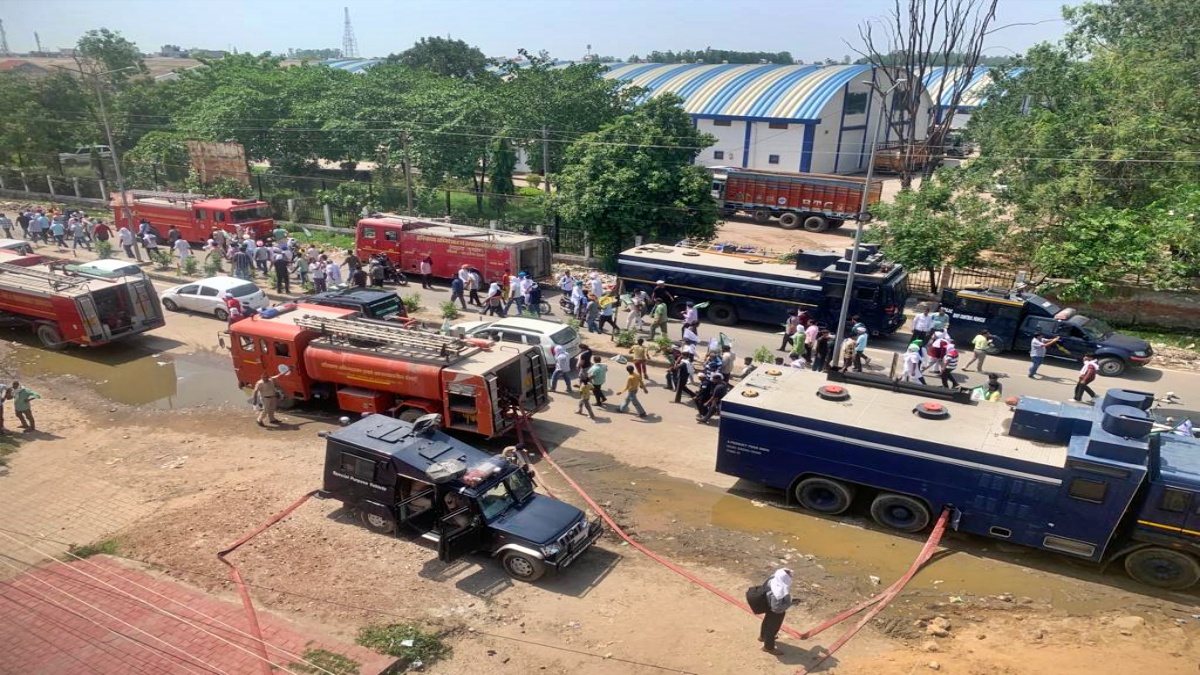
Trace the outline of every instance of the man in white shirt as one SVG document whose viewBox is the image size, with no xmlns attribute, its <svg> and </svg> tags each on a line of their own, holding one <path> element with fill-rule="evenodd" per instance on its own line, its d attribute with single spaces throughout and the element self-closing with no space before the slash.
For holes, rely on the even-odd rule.
<svg viewBox="0 0 1200 675">
<path fill-rule="evenodd" d="M 511 307 L 515 304 L 517 308 L 517 313 L 520 314 L 524 312 L 526 299 L 523 284 L 525 277 L 523 271 L 517 275 L 510 276 L 509 287 L 508 300 L 504 308 L 504 314 L 507 315 Z"/>
<path fill-rule="evenodd" d="M 929 332 L 932 326 L 932 318 L 927 309 L 924 309 L 912 319 L 912 339 L 928 343 Z"/>
<path fill-rule="evenodd" d="M 189 243 L 181 237 L 174 242 L 173 246 L 177 255 L 177 268 L 180 273 L 182 273 L 186 259 L 191 256 L 191 252 Z"/>
</svg>

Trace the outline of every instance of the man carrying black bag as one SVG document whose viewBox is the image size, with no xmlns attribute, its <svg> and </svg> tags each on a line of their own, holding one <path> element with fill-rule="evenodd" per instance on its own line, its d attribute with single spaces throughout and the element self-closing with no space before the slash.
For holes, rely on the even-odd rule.
<svg viewBox="0 0 1200 675">
<path fill-rule="evenodd" d="M 783 624 L 786 613 L 792 602 L 790 591 L 792 580 L 792 570 L 784 568 L 775 571 L 771 578 L 761 585 L 749 588 L 746 593 L 746 602 L 754 614 L 764 614 L 760 629 L 759 641 L 763 643 L 762 651 L 774 654 L 782 653 L 775 646 L 776 637 Z"/>
</svg>

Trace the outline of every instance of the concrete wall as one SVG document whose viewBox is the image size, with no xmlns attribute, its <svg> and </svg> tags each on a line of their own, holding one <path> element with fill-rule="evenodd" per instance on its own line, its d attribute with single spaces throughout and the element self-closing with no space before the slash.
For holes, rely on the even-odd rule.
<svg viewBox="0 0 1200 675">
<path fill-rule="evenodd" d="M 717 124 L 717 120 L 697 118 L 695 123 L 698 130 L 716 137 L 718 142 L 701 152 L 694 163 L 703 166 L 726 166 L 739 167 L 743 166 L 746 127 L 748 123 L 742 120 L 729 120 L 729 126 L 721 126 Z M 717 158 L 719 152 L 723 158 Z M 753 137 L 753 127 L 751 131 Z"/>
<path fill-rule="evenodd" d="M 1083 304 L 1058 301 L 1062 305 L 1075 307 L 1080 313 L 1115 323 L 1143 326 L 1148 328 L 1183 329 L 1195 330 L 1196 326 L 1200 326 L 1200 294 L 1193 292 L 1180 292 L 1158 291 L 1143 288 L 1114 286 L 1107 298 Z"/>
<path fill-rule="evenodd" d="M 768 122 L 752 122 L 751 149 L 748 160 L 748 167 L 776 171 L 795 172 L 800 170 L 805 125 L 797 123 L 786 124 L 787 129 L 771 128 Z M 774 163 L 770 162 L 773 156 L 778 160 Z"/>
</svg>

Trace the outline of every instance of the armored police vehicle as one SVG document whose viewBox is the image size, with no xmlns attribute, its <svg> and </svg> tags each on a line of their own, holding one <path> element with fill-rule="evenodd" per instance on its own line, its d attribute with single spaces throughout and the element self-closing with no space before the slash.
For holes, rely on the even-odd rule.
<svg viewBox="0 0 1200 675">
<path fill-rule="evenodd" d="M 437 543 L 439 560 L 450 562 L 474 552 L 483 552 L 499 558 L 508 575 L 523 581 L 534 582 L 548 571 L 566 569 L 603 534 L 600 518 L 589 523 L 582 510 L 534 491 L 530 469 L 484 452 L 437 430 L 441 423 L 437 415 L 426 415 L 412 424 L 377 413 L 327 435 L 323 488 L 317 496 L 340 500 L 346 507 L 357 511 L 365 527 L 382 534 L 408 533 Z"/>
</svg>

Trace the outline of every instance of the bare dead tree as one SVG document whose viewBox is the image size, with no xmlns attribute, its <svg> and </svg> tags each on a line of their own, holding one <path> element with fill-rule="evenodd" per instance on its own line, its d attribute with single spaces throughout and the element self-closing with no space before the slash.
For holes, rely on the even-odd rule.
<svg viewBox="0 0 1200 675">
<path fill-rule="evenodd" d="M 995 31 L 990 30 L 999 0 L 893 0 L 893 6 L 886 18 L 867 22 L 858 27 L 862 46 L 849 45 L 871 65 L 889 72 L 895 79 L 906 78 L 908 82 L 897 89 L 892 104 L 886 105 L 884 119 L 898 140 L 881 155 L 886 157 L 890 151 L 898 156 L 895 165 L 903 186 L 910 186 L 914 174 L 931 172 L 945 157 L 945 140 L 957 109 L 971 81 L 971 74 L 978 65 L 986 37 Z M 921 92 L 924 80 L 939 67 L 947 69 L 947 73 L 929 93 L 935 107 L 945 100 L 944 114 L 933 114 L 924 137 L 920 137 Z"/>
</svg>

